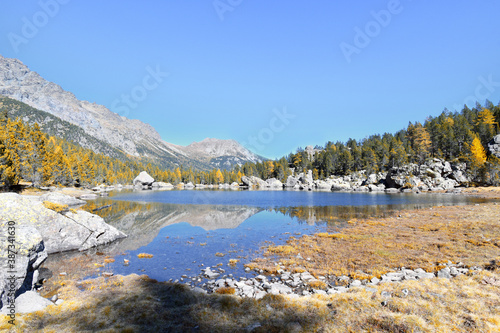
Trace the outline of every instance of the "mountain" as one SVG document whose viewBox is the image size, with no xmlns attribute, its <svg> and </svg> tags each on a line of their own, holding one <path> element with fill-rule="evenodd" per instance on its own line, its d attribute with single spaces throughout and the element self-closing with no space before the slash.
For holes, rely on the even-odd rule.
<svg viewBox="0 0 500 333">
<path fill-rule="evenodd" d="M 199 142 L 194 142 L 185 147 L 185 151 L 191 156 L 199 156 L 199 157 L 209 161 L 210 165 L 216 168 L 223 168 L 227 169 L 237 164 L 241 165 L 247 162 L 258 163 L 256 162 L 261 162 L 266 159 L 251 152 L 236 141 L 232 140 L 223 140 L 211 138 L 207 138 Z"/>
<path fill-rule="evenodd" d="M 215 167 L 222 167 L 229 168 L 236 164 L 260 161 L 264 159 L 248 150 L 235 141 L 229 140 L 206 139 L 201 142 L 192 144 L 186 147 L 166 142 L 152 126 L 139 120 L 128 119 L 113 112 L 104 106 L 77 99 L 73 93 L 64 90 L 58 85 L 44 79 L 37 73 L 31 70 L 17 59 L 6 58 L 0 55 L 0 94 L 27 104 L 33 108 L 46 112 L 66 122 L 81 128 L 86 135 L 75 133 L 73 141 L 83 146 L 88 145 L 89 137 L 127 155 L 149 158 L 166 167 L 173 167 L 179 165 L 192 166 L 198 169 L 211 169 Z M 99 149 L 100 152 L 109 153 Z"/>
<path fill-rule="evenodd" d="M 49 113 L 39 110 L 19 101 L 6 97 L 0 95 L 0 110 L 7 110 L 9 118 L 13 119 L 20 118 L 25 122 L 31 125 L 37 123 L 42 131 L 48 135 L 62 138 L 68 141 L 76 142 L 83 147 L 108 156 L 122 160 L 126 158 L 126 154 L 105 142 L 95 138 L 86 133 L 83 129 L 59 118 Z"/>
</svg>

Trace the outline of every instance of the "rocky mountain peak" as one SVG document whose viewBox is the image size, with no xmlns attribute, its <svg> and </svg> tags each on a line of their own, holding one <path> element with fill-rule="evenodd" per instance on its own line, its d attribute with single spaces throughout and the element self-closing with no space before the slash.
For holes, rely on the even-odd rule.
<svg viewBox="0 0 500 333">
<path fill-rule="evenodd" d="M 128 119 L 113 112 L 104 106 L 77 99 L 73 93 L 66 91 L 60 86 L 43 78 L 37 73 L 31 70 L 18 59 L 6 58 L 0 55 L 0 94 L 25 103 L 36 109 L 44 111 L 83 129 L 85 133 L 112 146 L 127 154 L 134 156 L 148 157 L 162 162 L 166 160 L 175 165 L 182 164 L 188 164 L 200 168 L 212 168 L 211 159 L 226 156 L 232 157 L 224 161 L 226 168 L 236 164 L 241 164 L 247 161 L 255 162 L 262 159 L 233 140 L 221 140 L 209 138 L 185 147 L 163 141 L 160 135 L 152 126 L 141 121 Z M 219 162 L 214 166 L 220 166 Z"/>
</svg>

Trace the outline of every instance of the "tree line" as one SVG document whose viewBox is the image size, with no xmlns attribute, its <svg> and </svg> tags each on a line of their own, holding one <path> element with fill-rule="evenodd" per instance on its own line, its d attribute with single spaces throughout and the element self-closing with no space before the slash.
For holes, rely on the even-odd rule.
<svg viewBox="0 0 500 333">
<path fill-rule="evenodd" d="M 487 153 L 487 144 L 496 135 L 500 133 L 499 125 L 500 119 L 500 104 L 495 106 L 487 100 L 484 106 L 478 104 L 472 109 L 466 106 L 459 112 L 451 112 L 445 109 L 438 117 L 429 116 L 423 124 L 419 122 L 410 122 L 406 128 L 400 130 L 394 134 L 388 133 L 371 135 L 359 141 L 351 138 L 344 142 L 327 142 L 324 147 L 316 146 L 313 152 L 300 148 L 296 152 L 278 160 L 252 164 L 248 163 L 242 166 L 244 174 L 257 176 L 263 178 L 275 177 L 284 181 L 292 168 L 296 172 L 304 172 L 312 169 L 314 179 L 324 179 L 332 175 L 346 175 L 357 171 L 366 170 L 367 174 L 381 172 L 410 163 L 422 164 L 427 158 L 440 158 L 452 162 L 458 161 L 467 163 L 467 170 L 474 181 L 479 183 L 500 184 L 500 164 L 498 158 Z"/>
<path fill-rule="evenodd" d="M 500 132 L 500 104 L 495 106 L 488 100 L 483 107 L 478 103 L 472 110 L 466 106 L 459 112 L 443 111 L 438 117 L 428 117 L 424 123 L 410 122 L 407 127 L 393 134 L 389 133 L 371 135 L 359 141 L 351 138 L 345 142 L 327 142 L 324 147 L 316 146 L 313 152 L 300 148 L 295 152 L 274 161 L 269 160 L 257 163 L 247 163 L 229 170 L 214 169 L 208 172 L 180 166 L 172 169 L 166 169 L 153 161 L 129 156 L 122 158 L 111 157 L 94 152 L 70 141 L 43 133 L 38 124 L 29 125 L 19 118 L 10 119 L 6 107 L 0 111 L 0 186 L 13 187 L 25 181 L 39 187 L 52 185 L 89 187 L 98 184 L 130 184 L 141 171 L 146 170 L 155 180 L 174 184 L 183 183 L 203 184 L 240 183 L 242 175 L 255 176 L 263 179 L 276 178 L 283 182 L 294 172 L 313 170 L 313 179 L 324 179 L 332 175 L 345 175 L 366 169 L 367 174 L 381 172 L 410 163 L 423 163 L 427 158 L 436 157 L 451 161 L 465 162 L 470 176 L 477 182 L 496 185 L 500 184 L 500 160 L 494 156 L 487 154 L 487 143 Z"/>
<path fill-rule="evenodd" d="M 179 166 L 174 169 L 168 170 L 149 160 L 129 156 L 124 159 L 119 159 L 94 152 L 70 141 L 43 133 L 37 123 L 31 125 L 18 118 L 10 120 L 6 107 L 0 111 L 0 187 L 11 188 L 20 184 L 30 184 L 36 187 L 49 186 L 78 186 L 89 187 L 99 184 L 131 184 L 134 178 L 142 171 L 146 171 L 157 181 L 169 182 L 173 184 L 184 183 L 218 184 L 226 182 L 240 182 L 243 175 L 240 171 L 215 169 L 210 171 L 201 171 Z"/>
</svg>

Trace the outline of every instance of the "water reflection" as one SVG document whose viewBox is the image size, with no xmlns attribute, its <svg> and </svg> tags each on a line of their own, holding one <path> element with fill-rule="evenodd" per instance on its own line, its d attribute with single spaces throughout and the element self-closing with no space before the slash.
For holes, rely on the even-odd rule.
<svg viewBox="0 0 500 333">
<path fill-rule="evenodd" d="M 113 198 L 101 199 L 90 203 L 84 208 L 103 217 L 107 222 L 128 235 L 128 237 L 110 245 L 109 250 L 124 251 L 134 250 L 152 242 L 162 229 L 169 226 L 184 222 L 193 227 L 199 227 L 206 231 L 225 229 L 235 229 L 257 213 L 264 211 L 272 212 L 286 221 L 293 219 L 294 223 L 321 226 L 338 225 L 352 219 L 370 217 L 386 217 L 404 209 L 419 209 L 435 205 L 465 204 L 485 201 L 479 199 L 460 196 L 438 195 L 433 197 L 432 201 L 422 199 L 416 200 L 414 196 L 401 196 L 394 199 L 398 204 L 381 205 L 323 206 L 287 206 L 278 208 L 234 205 L 213 205 L 173 204 L 150 202 L 140 202 L 113 200 Z M 402 204 L 400 200 L 407 200 L 407 204 Z M 263 232 L 261 241 L 265 241 Z M 107 208 L 99 210 L 102 206 Z"/>
<path fill-rule="evenodd" d="M 405 209 L 418 209 L 439 205 L 454 205 L 480 203 L 486 200 L 462 196 L 442 195 L 398 195 L 394 196 L 315 193 L 260 192 L 257 197 L 249 197 L 244 192 L 227 192 L 219 191 L 201 204 L 185 204 L 193 199 L 187 194 L 193 191 L 170 191 L 181 196 L 180 203 L 124 201 L 124 197 L 101 198 L 88 203 L 84 208 L 101 216 L 109 223 L 125 233 L 128 237 L 82 254 L 77 252 L 51 255 L 47 261 L 47 266 L 66 271 L 91 276 L 97 275 L 95 263 L 102 262 L 103 258 L 98 253 L 115 256 L 116 262 L 106 267 L 117 274 L 144 273 L 159 280 L 178 279 L 184 274 L 198 274 L 202 265 L 223 267 L 229 273 L 241 276 L 246 275 L 243 264 L 261 254 L 261 246 L 269 242 L 284 244 L 290 237 L 327 231 L 330 226 L 342 227 L 349 219 L 386 217 Z M 226 204 L 241 200 L 241 193 L 253 204 L 247 205 Z M 153 254 L 153 259 L 138 259 L 136 255 L 142 252 Z M 229 259 L 241 260 L 236 266 L 228 266 Z M 123 266 L 123 258 L 131 261 L 128 266 Z M 287 205 L 275 207 L 277 202 L 287 203 Z M 329 203 L 343 203 L 343 205 L 325 205 Z M 148 195 L 141 194 L 142 198 L 149 199 Z"/>
</svg>

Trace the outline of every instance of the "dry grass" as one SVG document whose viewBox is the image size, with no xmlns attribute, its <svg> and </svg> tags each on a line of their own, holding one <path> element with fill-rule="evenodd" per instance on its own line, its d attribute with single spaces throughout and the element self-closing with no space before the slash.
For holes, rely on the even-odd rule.
<svg viewBox="0 0 500 333">
<path fill-rule="evenodd" d="M 221 287 L 216 290 L 216 293 L 221 294 L 234 295 L 236 291 L 236 289 L 232 287 Z"/>
<path fill-rule="evenodd" d="M 136 256 L 139 258 L 153 258 L 153 255 L 151 254 L 145 253 L 141 253 Z"/>
<path fill-rule="evenodd" d="M 297 248 L 287 245 L 280 245 L 278 246 L 270 246 L 267 248 L 267 252 L 270 253 L 275 254 L 286 255 L 293 254 L 297 253 Z"/>
<path fill-rule="evenodd" d="M 315 289 L 319 289 L 326 290 L 328 286 L 325 282 L 318 280 L 315 280 L 308 282 L 308 284 L 311 288 Z"/>
<path fill-rule="evenodd" d="M 232 267 L 236 266 L 237 263 L 241 261 L 238 259 L 229 259 L 228 264 L 230 266 L 234 266 Z"/>
<path fill-rule="evenodd" d="M 285 265 L 285 269 L 292 270 L 296 267 L 301 267 L 315 274 L 349 275 L 357 279 L 367 279 L 401 267 L 412 268 L 422 268 L 428 271 L 433 271 L 443 268 L 442 264 L 448 262 L 462 262 L 469 266 L 484 266 L 492 260 L 498 260 L 500 248 L 500 205 L 492 204 L 485 204 L 478 206 L 434 207 L 430 209 L 403 211 L 399 216 L 381 219 L 358 219 L 338 228 L 333 228 L 330 232 L 297 238 L 291 237 L 285 246 L 269 246 L 265 252 L 267 259 L 255 261 L 253 266 L 266 270 L 274 266 L 275 255 Z M 296 253 L 309 260 L 297 258 Z"/>
<path fill-rule="evenodd" d="M 7 317 L 0 316 L 0 330 L 16 332 L 116 332 L 148 332 L 169 331 L 232 332 L 249 331 L 253 328 L 255 332 L 319 331 L 330 332 L 498 332 L 500 328 L 500 294 L 499 290 L 500 276 L 497 272 L 484 271 L 474 276 L 461 276 L 452 280 L 436 279 L 388 284 L 379 287 L 378 292 L 370 292 L 360 288 L 353 288 L 350 292 L 328 296 L 318 296 L 296 299 L 288 299 L 281 296 L 269 295 L 258 301 L 251 299 L 243 299 L 227 294 L 217 294 L 207 295 L 190 291 L 186 286 L 157 282 L 144 276 L 133 275 L 94 279 L 79 283 L 68 281 L 59 289 L 59 297 L 66 300 L 61 306 L 51 306 L 45 310 L 26 315 L 18 315 L 16 328 L 11 328 L 7 322 Z M 388 291 L 393 296 L 389 298 L 381 297 L 381 291 Z"/>
<path fill-rule="evenodd" d="M 62 213 L 68 211 L 68 205 L 65 205 L 54 203 L 47 201 L 43 201 L 43 205 L 48 209 L 52 210 L 58 213 Z"/>
<path fill-rule="evenodd" d="M 500 199 L 500 187 L 470 187 L 462 190 L 462 193 L 466 195 L 477 196 L 477 197 L 493 199 Z"/>
</svg>

